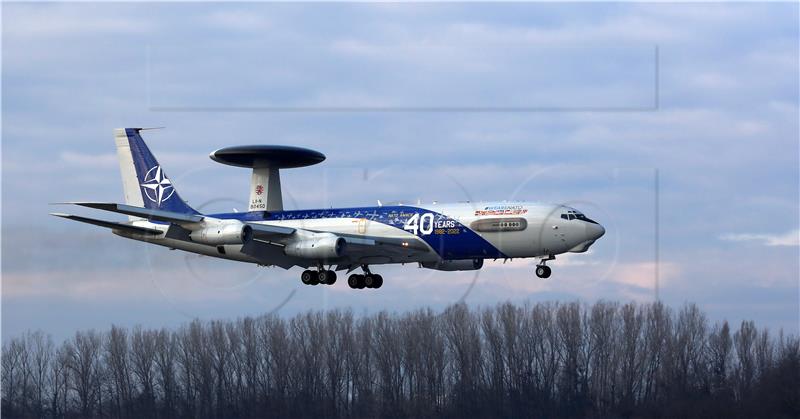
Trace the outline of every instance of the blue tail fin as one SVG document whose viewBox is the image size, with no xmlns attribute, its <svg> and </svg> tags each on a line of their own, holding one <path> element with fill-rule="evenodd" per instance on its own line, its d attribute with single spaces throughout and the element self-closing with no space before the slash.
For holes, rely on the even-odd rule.
<svg viewBox="0 0 800 419">
<path fill-rule="evenodd" d="M 153 209 L 157 209 L 187 214 L 200 214 L 183 201 L 164 171 L 141 137 L 139 128 L 115 129 L 115 137 L 122 176 L 125 195 L 127 204 Z"/>
</svg>

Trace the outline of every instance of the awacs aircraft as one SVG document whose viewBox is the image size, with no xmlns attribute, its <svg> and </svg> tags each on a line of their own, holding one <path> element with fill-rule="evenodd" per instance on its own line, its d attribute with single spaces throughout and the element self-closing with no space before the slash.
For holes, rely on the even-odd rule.
<svg viewBox="0 0 800 419">
<path fill-rule="evenodd" d="M 372 265 L 413 263 L 425 268 L 445 271 L 476 270 L 481 268 L 485 259 L 537 258 L 536 276 L 548 278 L 552 270 L 545 264 L 564 252 L 584 252 L 605 233 L 604 227 L 577 210 L 566 206 L 525 202 L 466 203 L 423 205 L 402 205 L 300 210 L 283 210 L 279 169 L 314 165 L 326 159 L 321 153 L 303 148 L 282 146 L 241 146 L 224 148 L 211 153 L 210 157 L 217 162 L 252 169 L 249 208 L 247 212 L 201 214 L 184 201 L 140 135 L 141 128 L 115 129 L 115 137 L 126 203 L 74 202 L 70 204 L 128 215 L 128 222 L 115 222 L 59 213 L 52 215 L 108 228 L 115 234 L 128 238 L 209 256 L 287 269 L 297 266 L 304 268 L 300 278 L 305 285 L 335 284 L 337 271 L 362 269 L 363 273 L 348 276 L 348 285 L 352 288 L 381 288 L 383 277 L 369 270 Z"/>
</svg>

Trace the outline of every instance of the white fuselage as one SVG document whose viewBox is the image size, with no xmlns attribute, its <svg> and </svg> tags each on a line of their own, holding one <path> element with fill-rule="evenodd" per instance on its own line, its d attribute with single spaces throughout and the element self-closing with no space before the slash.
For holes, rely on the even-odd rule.
<svg viewBox="0 0 800 419">
<path fill-rule="evenodd" d="M 520 202 L 467 203 L 402 206 L 388 206 L 318 210 L 214 214 L 207 216 L 210 223 L 227 220 L 244 220 L 250 223 L 276 225 L 317 232 L 327 232 L 353 237 L 377 237 L 391 239 L 407 240 L 427 249 L 411 257 L 389 255 L 376 257 L 371 255 L 354 262 L 366 264 L 399 263 L 474 259 L 521 258 L 554 255 L 567 252 L 583 252 L 604 233 L 603 227 L 573 209 L 560 205 Z M 241 244 L 213 246 L 180 239 L 161 237 L 154 238 L 135 234 L 116 232 L 123 236 L 190 252 L 228 259 L 270 265 L 275 263 L 243 252 Z M 166 225 L 141 220 L 133 223 L 140 226 L 166 230 Z M 275 252 L 268 258 L 281 258 L 280 252 Z M 580 214 L 581 219 L 571 214 Z"/>
</svg>

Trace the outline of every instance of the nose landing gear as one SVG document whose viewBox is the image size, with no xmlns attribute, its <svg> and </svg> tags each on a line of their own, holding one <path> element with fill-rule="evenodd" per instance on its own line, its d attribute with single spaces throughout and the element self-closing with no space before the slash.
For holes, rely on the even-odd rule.
<svg viewBox="0 0 800 419">
<path fill-rule="evenodd" d="M 546 278 L 550 277 L 551 273 L 551 267 L 546 266 L 546 262 L 551 260 L 555 260 L 555 255 L 549 255 L 545 258 L 542 258 L 537 265 L 535 273 L 536 273 L 537 277 L 542 278 Z"/>
<path fill-rule="evenodd" d="M 542 266 L 537 266 L 536 271 L 536 275 L 540 278 L 548 278 L 551 274 L 551 268 L 545 265 L 540 265 Z"/>
</svg>

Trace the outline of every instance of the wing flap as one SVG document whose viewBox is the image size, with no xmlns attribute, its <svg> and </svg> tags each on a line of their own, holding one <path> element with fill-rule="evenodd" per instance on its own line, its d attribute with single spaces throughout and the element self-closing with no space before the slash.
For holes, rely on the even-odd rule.
<svg viewBox="0 0 800 419">
<path fill-rule="evenodd" d="M 374 236 L 358 236 L 339 234 L 337 234 L 345 238 L 348 244 L 359 247 L 390 247 L 400 249 L 411 252 L 426 252 L 430 250 L 425 244 L 415 240 L 404 238 L 378 237 Z"/>
<path fill-rule="evenodd" d="M 163 233 L 161 230 L 142 227 L 126 224 L 96 219 L 74 215 L 61 213 L 50 213 L 50 215 L 85 223 L 127 232 L 155 236 L 159 235 Z"/>
<path fill-rule="evenodd" d="M 294 266 L 308 266 L 307 261 L 287 256 L 283 252 L 283 247 L 256 240 L 253 240 L 244 244 L 241 249 L 242 253 L 249 255 L 264 262 L 266 264 L 278 266 L 284 269 L 289 269 Z"/>
<path fill-rule="evenodd" d="M 295 233 L 296 229 L 293 228 L 275 225 L 251 223 L 247 223 L 252 229 L 254 239 L 264 241 L 271 241 L 289 236 Z"/>
</svg>

